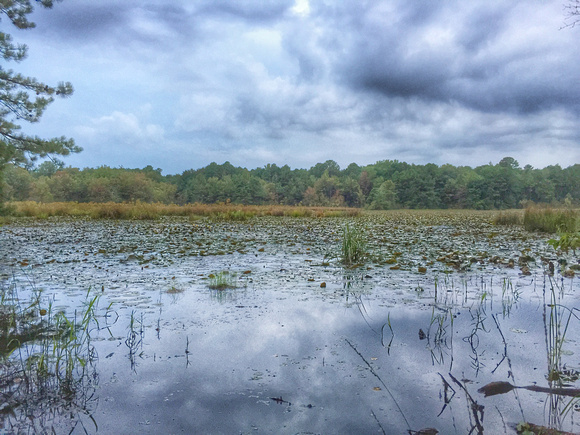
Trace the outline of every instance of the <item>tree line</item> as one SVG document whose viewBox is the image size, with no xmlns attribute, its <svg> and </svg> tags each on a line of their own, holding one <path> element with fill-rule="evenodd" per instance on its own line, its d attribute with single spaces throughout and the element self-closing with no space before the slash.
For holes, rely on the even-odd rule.
<svg viewBox="0 0 580 435">
<path fill-rule="evenodd" d="M 477 209 L 501 209 L 525 207 L 533 203 L 572 205 L 580 205 L 580 163 L 562 169 L 558 164 L 537 170 L 529 165 L 521 168 L 516 160 L 506 156 L 498 163 L 475 167 L 431 164 L 418 165 L 392 160 L 383 160 L 363 167 L 353 163 L 342 169 L 333 159 L 306 169 L 291 169 L 288 165 L 280 166 L 273 164 L 251 170 L 233 166 L 229 161 L 222 164 L 212 163 L 203 168 L 187 170 L 178 175 L 162 175 L 162 171 L 149 166 L 142 169 L 111 168 L 107 166 L 81 169 L 65 166 L 47 160 L 34 169 L 26 169 L 11 164 L 4 167 L 3 200 L 14 201 L 32 200 L 42 202 L 65 201 L 88 202 L 132 202 L 137 201 L 185 204 L 190 203 L 226 203 L 262 205 L 347 206 L 381 210 L 402 208 L 419 209 L 441 209 L 454 208 Z"/>
</svg>

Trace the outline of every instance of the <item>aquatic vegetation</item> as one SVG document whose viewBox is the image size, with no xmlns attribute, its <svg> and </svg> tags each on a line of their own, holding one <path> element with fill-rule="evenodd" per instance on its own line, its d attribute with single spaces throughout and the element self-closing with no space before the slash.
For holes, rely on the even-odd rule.
<svg viewBox="0 0 580 435">
<path fill-rule="evenodd" d="M 357 425 L 357 433 L 373 433 L 387 420 L 386 432 L 405 433 L 412 429 L 435 427 L 442 433 L 469 433 L 477 405 L 473 391 L 490 381 L 509 381 L 512 386 L 553 382 L 574 383 L 579 344 L 574 340 L 579 322 L 565 310 L 554 314 L 553 324 L 569 338 L 559 339 L 552 330 L 552 358 L 561 358 L 548 369 L 546 352 L 536 352 L 544 342 L 543 306 L 549 331 L 551 310 L 573 305 L 578 296 L 578 279 L 563 280 L 548 273 L 550 261 L 560 270 L 576 265 L 570 255 L 556 254 L 542 233 L 529 233 L 520 225 L 493 225 L 494 212 L 392 210 L 387 212 L 363 212 L 355 219 L 344 216 L 322 218 L 310 208 L 298 209 L 295 217 L 284 215 L 286 208 L 264 208 L 268 215 L 257 214 L 247 219 L 177 216 L 146 220 L 52 218 L 48 220 L 18 218 L 0 228 L 0 278 L 29 272 L 53 299 L 53 312 L 73 307 L 91 284 L 107 303 L 114 302 L 119 319 L 109 336 L 91 341 L 102 356 L 99 362 L 99 431 L 115 432 L 110 423 L 123 411 L 138 432 L 147 412 L 172 431 L 182 422 L 153 408 L 160 398 L 167 407 L 176 407 L 192 396 L 204 407 L 218 403 L 232 415 L 220 420 L 218 430 L 227 433 L 260 431 L 271 432 L 290 422 L 282 412 L 272 424 L 263 409 L 278 398 L 292 402 L 292 411 L 319 413 L 324 402 L 328 419 L 318 425 L 296 427 L 296 431 L 328 432 L 347 420 Z M 504 421 L 520 421 L 520 408 L 538 424 L 551 425 L 542 418 L 542 409 L 552 406 L 548 394 L 518 388 L 498 404 L 486 403 L 485 432 L 506 432 Z M 342 262 L 342 241 L 346 224 L 364 232 L 363 260 L 348 265 Z M 253 396 L 242 411 L 250 414 L 257 428 L 239 427 L 238 408 L 228 400 L 234 395 Z M 551 277 L 558 287 L 555 300 L 540 301 L 542 280 L 549 285 Z M 130 390 L 145 398 L 139 408 L 117 393 Z M 391 417 L 396 405 L 388 398 L 387 386 L 409 421 Z M 220 275 L 238 290 L 207 289 L 221 279 Z M 192 433 L 208 433 L 208 425 L 198 421 L 188 430 Z M 574 423 L 570 412 L 561 428 L 574 431 Z M 253 210 L 224 204 L 219 212 Z M 205 379 L 203 384 L 176 382 L 185 379 Z M 353 412 L 343 417 L 344 401 Z M 571 397 L 565 397 L 557 412 L 561 412 Z M 222 373 L 236 373 L 224 383 Z M 421 397 L 421 415 L 414 412 Z M 452 370 L 464 389 L 447 372 Z M 521 406 L 513 402 L 521 394 Z M 527 394 L 538 396 L 529 402 Z M 529 276 L 520 272 L 526 266 Z M 166 376 L 169 382 L 156 381 Z"/>
<path fill-rule="evenodd" d="M 547 358 L 547 364 L 545 376 L 548 386 L 536 385 L 516 386 L 512 371 L 511 378 L 515 384 L 503 381 L 497 381 L 491 382 L 478 389 L 479 393 L 489 396 L 504 394 L 517 389 L 548 394 L 547 398 L 548 422 L 550 428 L 543 428 L 541 433 L 552 433 L 552 428 L 562 428 L 562 419 L 578 402 L 580 394 L 580 388 L 571 387 L 571 384 L 579 380 L 580 374 L 577 370 L 567 368 L 565 360 L 574 361 L 570 358 L 565 358 L 573 354 L 563 347 L 570 342 L 565 338 L 572 328 L 572 323 L 576 322 L 576 327 L 580 322 L 580 318 L 577 314 L 575 308 L 571 309 L 562 303 L 563 290 L 558 281 L 549 276 L 547 284 L 549 288 L 545 285 L 543 291 L 544 302 L 543 307 L 543 326 Z M 504 336 L 500 329 L 501 336 L 507 351 L 507 344 Z M 521 423 L 522 427 L 536 426 L 529 423 Z M 500 330 L 496 316 L 492 317 Z M 573 397 L 565 402 L 564 397 Z M 509 367 L 513 367 L 508 358 Z M 528 433 L 524 431 L 520 433 Z"/>
<path fill-rule="evenodd" d="M 523 217 L 521 211 L 500 211 L 493 219 L 493 225 L 521 225 L 523 222 Z"/>
<path fill-rule="evenodd" d="M 366 250 L 367 246 L 366 233 L 362 227 L 346 223 L 344 227 L 341 248 L 341 260 L 343 264 L 351 266 L 364 263 L 368 255 Z"/>
<path fill-rule="evenodd" d="M 85 217 L 95 219 L 155 220 L 165 216 L 210 217 L 217 220 L 232 221 L 245 221 L 256 216 L 316 217 L 320 218 L 333 217 L 351 217 L 361 215 L 361 210 L 356 208 L 336 207 L 253 206 L 249 205 L 238 205 L 226 203 L 210 204 L 190 204 L 182 205 L 159 203 L 149 203 L 138 201 L 127 203 L 108 202 L 104 203 L 93 203 L 63 202 L 41 203 L 32 201 L 11 202 L 7 206 L 7 215 L 15 217 L 33 217 L 41 219 L 58 216 L 63 217 Z"/>
<path fill-rule="evenodd" d="M 256 211 L 232 210 L 225 212 L 220 212 L 213 216 L 212 217 L 213 219 L 227 221 L 232 221 L 243 222 L 247 221 L 252 218 L 256 217 Z"/>
<path fill-rule="evenodd" d="M 1 289 L 0 316 L 0 391 L 4 401 L 0 418 L 0 427 L 13 433 L 53 433 L 55 423 L 62 429 L 67 420 L 73 427 L 78 424 L 84 427 L 84 415 L 96 426 L 92 413 L 96 407 L 94 395 L 98 380 L 95 364 L 97 358 L 91 337 L 92 332 L 99 328 L 96 313 L 99 297 L 87 295 L 83 310 L 70 317 L 61 311 L 55 312 L 51 304 L 45 305 L 40 293 L 34 292 L 29 300 L 21 300 L 14 284 Z"/>
<path fill-rule="evenodd" d="M 214 274 L 208 275 L 209 281 L 208 287 L 213 290 L 223 290 L 236 287 L 235 274 L 231 274 L 230 272 L 226 271 L 221 271 Z"/>
<path fill-rule="evenodd" d="M 556 250 L 561 250 L 567 253 L 571 249 L 576 255 L 576 249 L 580 249 L 580 231 L 575 233 L 560 233 L 558 239 L 550 239 L 547 243 L 552 246 Z"/>
<path fill-rule="evenodd" d="M 550 233 L 565 232 L 575 232 L 577 229 L 578 214 L 577 210 L 565 209 L 539 208 L 529 208 L 525 210 L 523 223 L 526 230 L 529 231 L 537 231 Z"/>
<path fill-rule="evenodd" d="M 135 371 L 137 366 L 136 357 L 142 357 L 143 353 L 144 324 L 143 321 L 143 312 L 138 320 L 135 316 L 135 312 L 132 310 L 130 317 L 127 336 L 125 343 L 129 351 L 129 358 L 132 370 Z"/>
<path fill-rule="evenodd" d="M 564 368 L 563 358 L 565 354 L 563 346 L 566 342 L 566 336 L 572 320 L 580 321 L 580 319 L 575 312 L 567 307 L 560 304 L 560 298 L 559 294 L 561 290 L 558 286 L 558 282 L 550 277 L 550 288 L 547 295 L 545 293 L 543 298 L 550 297 L 544 307 L 544 318 L 546 339 L 546 343 L 548 358 L 548 369 L 546 377 L 551 387 L 553 382 L 558 386 L 562 386 L 564 379 L 563 372 Z"/>
</svg>

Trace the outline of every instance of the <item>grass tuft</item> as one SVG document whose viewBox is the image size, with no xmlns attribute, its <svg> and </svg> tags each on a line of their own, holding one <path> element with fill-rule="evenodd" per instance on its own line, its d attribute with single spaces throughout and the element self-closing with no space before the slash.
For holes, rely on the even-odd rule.
<svg viewBox="0 0 580 435">
<path fill-rule="evenodd" d="M 367 249 L 366 232 L 359 226 L 352 226 L 347 223 L 344 228 L 341 251 L 341 260 L 344 265 L 352 265 L 364 263 L 367 256 L 366 247 Z"/>
<path fill-rule="evenodd" d="M 235 274 L 231 274 L 227 271 L 223 271 L 213 274 L 209 274 L 209 283 L 208 287 L 213 290 L 223 290 L 236 287 Z"/>
<path fill-rule="evenodd" d="M 232 210 L 223 212 L 219 212 L 211 217 L 215 219 L 221 221 L 244 222 L 250 220 L 256 216 L 256 211 L 248 211 L 237 209 L 239 210 Z"/>
</svg>

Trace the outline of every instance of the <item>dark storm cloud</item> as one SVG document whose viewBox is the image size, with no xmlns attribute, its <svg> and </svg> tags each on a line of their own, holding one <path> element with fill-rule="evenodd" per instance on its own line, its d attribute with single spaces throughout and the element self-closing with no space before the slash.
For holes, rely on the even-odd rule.
<svg viewBox="0 0 580 435">
<path fill-rule="evenodd" d="M 170 29 L 174 34 L 183 38 L 192 38 L 198 26 L 192 14 L 178 4 L 158 4 L 154 2 L 144 2 L 134 3 L 109 0 L 101 0 L 97 2 L 84 0 L 70 1 L 66 5 L 60 4 L 49 10 L 38 8 L 34 14 L 34 19 L 42 24 L 42 32 L 73 45 L 88 43 L 110 45 L 114 52 L 124 46 L 139 42 L 145 43 L 166 42 L 136 25 L 145 21 Z"/>
<path fill-rule="evenodd" d="M 252 22 L 256 21 L 258 22 L 262 21 L 266 22 L 281 19 L 285 14 L 294 4 L 294 0 L 265 0 L 261 1 L 249 0 L 238 0 L 234 1 L 228 0 L 206 0 L 198 3 L 196 7 L 199 14 L 206 15 L 230 16 L 233 18 L 246 20 Z"/>
<path fill-rule="evenodd" d="M 480 5 L 470 14 L 464 17 L 463 21 L 458 24 L 458 34 L 457 41 L 468 51 L 474 53 L 485 48 L 485 45 L 496 40 L 496 39 L 506 27 L 506 9 L 503 9 L 489 5 Z M 509 4 L 502 7 L 509 9 Z"/>
<path fill-rule="evenodd" d="M 488 7 L 473 7 L 471 2 L 448 2 L 427 8 L 423 2 L 403 2 L 387 10 L 379 7 L 380 3 L 366 3 L 365 7 L 355 8 L 352 4 L 346 7 L 357 16 L 344 19 L 346 12 L 333 16 L 332 28 L 340 28 L 332 43 L 339 42 L 343 54 L 336 64 L 337 70 L 346 84 L 356 90 L 365 90 L 389 97 L 402 97 L 458 103 L 467 107 L 485 111 L 511 111 L 528 113 L 556 107 L 567 107 L 578 112 L 580 93 L 577 83 L 578 44 L 565 47 L 557 47 L 539 40 L 532 34 L 528 34 L 528 41 L 518 41 L 514 31 L 518 18 L 513 4 L 492 4 Z M 560 30 L 553 28 L 554 34 Z"/>
<path fill-rule="evenodd" d="M 35 12 L 36 29 L 15 35 L 30 45 L 30 56 L 24 64 L 34 76 L 71 80 L 77 90 L 71 99 L 53 104 L 38 132 L 52 127 L 51 135 L 71 134 L 86 151 L 67 160 L 76 165 L 113 164 L 134 165 L 137 148 L 143 150 L 139 163 L 151 157 L 169 172 L 226 160 L 249 167 L 272 163 L 303 167 L 333 158 L 342 165 L 371 163 L 389 157 L 416 163 L 482 164 L 511 154 L 522 163 L 553 164 L 566 156 L 566 162 L 580 159 L 578 140 L 580 135 L 579 34 L 577 29 L 559 30 L 564 20 L 560 1 L 450 0 L 445 2 L 389 0 L 225 0 L 167 1 L 69 0 Z"/>
<path fill-rule="evenodd" d="M 59 3 L 52 9 L 36 8 L 33 19 L 40 24 L 41 31 L 49 33 L 60 38 L 75 42 L 104 37 L 115 29 L 125 26 L 127 17 L 130 12 L 130 8 L 126 4 L 122 3 L 120 5 L 113 7 L 105 2 L 93 2 L 88 8 L 86 3 L 82 2 L 71 2 L 64 8 Z"/>
</svg>

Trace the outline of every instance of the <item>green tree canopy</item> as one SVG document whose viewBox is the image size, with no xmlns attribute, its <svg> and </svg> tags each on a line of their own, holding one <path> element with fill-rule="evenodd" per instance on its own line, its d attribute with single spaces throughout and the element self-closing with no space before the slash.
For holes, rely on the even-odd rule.
<svg viewBox="0 0 580 435">
<path fill-rule="evenodd" d="M 68 82 L 61 82 L 54 86 L 47 85 L 34 78 L 24 76 L 0 64 L 0 167 L 6 163 L 27 164 L 39 157 L 51 157 L 55 155 L 67 155 L 72 152 L 78 152 L 82 149 L 74 144 L 74 140 L 63 137 L 44 139 L 26 134 L 21 131 L 21 123 L 25 122 L 32 123 L 38 122 L 49 104 L 53 102 L 55 96 L 68 97 L 73 93 L 73 86 Z M 47 8 L 52 8 L 55 0 L 0 0 L 0 20 L 5 17 L 18 29 L 29 29 L 36 27 L 34 23 L 28 20 L 28 15 L 33 12 L 34 5 L 38 4 Z M 15 43 L 10 34 L 0 31 L 0 55 L 6 64 L 12 62 L 17 63 L 25 59 L 27 55 L 27 45 Z"/>
</svg>

